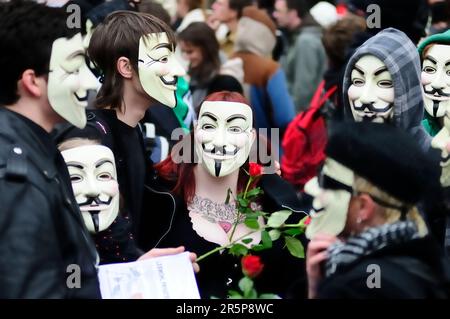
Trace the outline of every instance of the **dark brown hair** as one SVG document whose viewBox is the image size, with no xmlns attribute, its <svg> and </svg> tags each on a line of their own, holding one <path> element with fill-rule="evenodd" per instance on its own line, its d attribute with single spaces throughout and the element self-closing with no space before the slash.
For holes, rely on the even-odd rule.
<svg viewBox="0 0 450 319">
<path fill-rule="evenodd" d="M 129 59 L 132 66 L 136 73 L 138 72 L 138 63 L 139 41 L 141 36 L 153 33 L 166 32 L 170 43 L 175 48 L 175 36 L 169 26 L 159 19 L 149 14 L 129 11 L 116 11 L 107 17 L 104 22 L 97 26 L 91 38 L 88 50 L 88 54 L 90 58 L 101 71 L 102 75 L 101 81 L 103 84 L 97 96 L 96 105 L 99 108 L 120 108 L 122 103 L 123 89 L 123 79 L 117 69 L 117 60 L 121 57 L 125 57 Z"/>
</svg>

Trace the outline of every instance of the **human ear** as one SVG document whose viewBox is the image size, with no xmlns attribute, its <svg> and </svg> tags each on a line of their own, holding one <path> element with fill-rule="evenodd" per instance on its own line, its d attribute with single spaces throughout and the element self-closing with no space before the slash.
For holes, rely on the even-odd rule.
<svg viewBox="0 0 450 319">
<path fill-rule="evenodd" d="M 130 60 L 128 58 L 124 57 L 120 57 L 117 61 L 116 68 L 117 66 L 117 70 L 122 76 L 123 77 L 127 79 L 131 79 L 133 74 L 133 71 Z"/>
<path fill-rule="evenodd" d="M 22 77 L 19 81 L 19 87 L 21 87 L 27 94 L 37 98 L 40 98 L 42 95 L 43 86 L 46 81 L 43 77 L 37 77 L 34 70 L 28 69 L 22 73 Z"/>
<path fill-rule="evenodd" d="M 359 220 L 361 224 L 361 222 L 365 222 L 372 219 L 375 213 L 376 204 L 373 200 L 371 196 L 368 194 L 363 193 L 363 194 L 358 195 L 358 206 L 357 221 Z"/>
</svg>

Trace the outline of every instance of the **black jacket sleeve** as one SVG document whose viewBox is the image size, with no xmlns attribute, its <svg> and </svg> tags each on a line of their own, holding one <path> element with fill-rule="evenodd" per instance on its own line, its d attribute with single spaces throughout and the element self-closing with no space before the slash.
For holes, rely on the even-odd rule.
<svg viewBox="0 0 450 319">
<path fill-rule="evenodd" d="M 60 253 L 59 243 L 54 240 L 57 236 L 53 215 L 59 212 L 53 212 L 48 200 L 41 191 L 29 183 L 25 182 L 10 181 L 3 178 L 0 181 L 0 254 L 2 261 L 0 265 L 0 298 L 64 298 L 65 271 Z"/>
</svg>

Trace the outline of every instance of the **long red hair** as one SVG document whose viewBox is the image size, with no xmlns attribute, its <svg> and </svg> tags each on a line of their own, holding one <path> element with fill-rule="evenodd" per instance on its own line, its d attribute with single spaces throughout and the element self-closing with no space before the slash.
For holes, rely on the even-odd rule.
<svg viewBox="0 0 450 319">
<path fill-rule="evenodd" d="M 155 168 L 163 179 L 176 184 L 172 190 L 174 194 L 182 196 L 186 202 L 190 202 L 195 194 L 195 188 L 194 167 L 198 164 L 194 162 L 192 155 L 190 162 L 175 163 L 171 153 L 165 160 L 155 166 Z M 213 93 L 207 96 L 203 101 L 215 101 L 238 102 L 251 106 L 246 98 L 237 92 L 222 91 Z M 191 154 L 195 154 L 194 145 L 194 138 L 192 130 L 188 135 L 184 136 L 182 140 L 174 147 L 175 150 L 180 143 L 188 143 L 191 147 Z M 245 186 L 246 181 L 248 177 L 245 172 L 241 169 L 239 174 L 238 185 L 238 191 L 242 191 Z M 243 168 L 248 172 L 249 167 L 248 161 L 240 168 Z"/>
</svg>

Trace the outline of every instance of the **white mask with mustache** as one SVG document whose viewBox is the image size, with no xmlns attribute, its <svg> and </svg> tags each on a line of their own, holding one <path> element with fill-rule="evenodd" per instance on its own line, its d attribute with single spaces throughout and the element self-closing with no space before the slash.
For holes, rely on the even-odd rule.
<svg viewBox="0 0 450 319">
<path fill-rule="evenodd" d="M 251 107 L 243 103 L 220 101 L 207 101 L 202 104 L 200 111 L 198 123 L 194 132 L 196 153 L 201 162 L 210 174 L 216 177 L 223 177 L 239 169 L 247 160 L 253 143 L 255 139 L 255 132 L 252 127 L 253 122 L 252 111 Z"/>
<path fill-rule="evenodd" d="M 388 121 L 393 117 L 394 99 L 394 89 L 391 76 L 385 64 L 379 59 L 372 55 L 366 55 L 359 59 L 355 64 L 351 73 L 351 84 L 348 90 L 348 94 L 349 102 L 353 116 L 356 122 L 366 121 L 383 123 Z"/>
<path fill-rule="evenodd" d="M 93 233 L 99 232 L 108 228 L 116 218 L 119 212 L 119 192 L 115 162 L 113 152 L 108 148 L 101 145 L 85 145 L 66 150 L 61 152 L 68 167 L 73 190 L 83 218 L 88 230 Z"/>
<path fill-rule="evenodd" d="M 447 109 L 450 109 L 450 45 L 435 44 L 430 47 L 424 56 L 421 75 L 421 81 L 424 91 L 424 96 L 425 108 L 428 114 L 433 117 L 443 117 L 445 114 Z"/>
<path fill-rule="evenodd" d="M 168 35 L 164 32 L 159 33 L 152 33 L 141 37 L 139 43 L 138 69 L 140 82 L 145 92 L 151 97 L 159 102 L 172 108 L 176 106 L 177 102 L 176 97 L 177 81 L 178 77 L 186 74 L 186 72 L 177 60 L 174 53 L 174 47 L 169 42 Z"/>
</svg>

